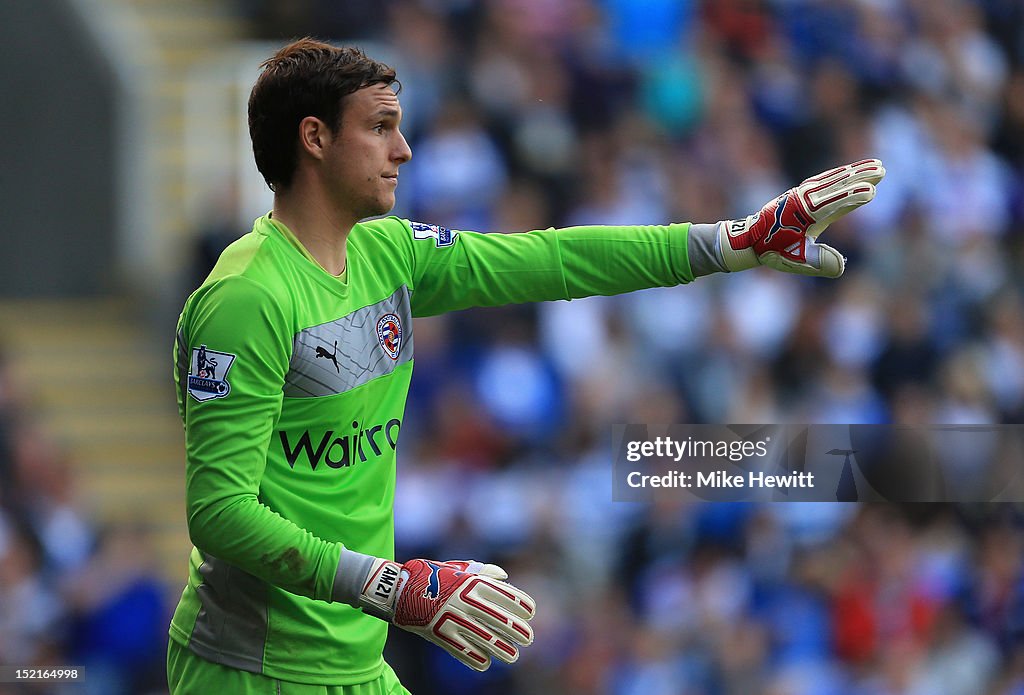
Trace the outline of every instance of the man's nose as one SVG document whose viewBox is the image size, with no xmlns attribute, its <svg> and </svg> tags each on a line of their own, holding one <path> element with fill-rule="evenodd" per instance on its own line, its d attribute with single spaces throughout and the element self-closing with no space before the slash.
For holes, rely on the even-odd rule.
<svg viewBox="0 0 1024 695">
<path fill-rule="evenodd" d="M 399 133 L 399 141 L 395 151 L 392 156 L 393 160 L 403 164 L 409 161 L 412 157 L 412 152 L 408 143 L 403 134 Z"/>
</svg>

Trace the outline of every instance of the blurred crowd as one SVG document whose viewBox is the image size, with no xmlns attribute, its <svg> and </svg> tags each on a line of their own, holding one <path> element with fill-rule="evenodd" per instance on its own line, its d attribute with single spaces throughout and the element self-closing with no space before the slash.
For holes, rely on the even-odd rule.
<svg viewBox="0 0 1024 695">
<path fill-rule="evenodd" d="M 874 202 L 829 229 L 826 240 L 850 258 L 842 280 L 824 281 L 757 271 L 617 297 L 468 311 L 416 322 L 416 368 L 400 445 L 397 513 L 398 557 L 476 558 L 500 563 L 538 599 L 537 640 L 516 665 L 473 674 L 435 647 L 393 630 L 387 656 L 416 695 L 1024 695 L 1024 510 L 1014 505 L 698 504 L 668 493 L 645 505 L 611 502 L 611 423 L 1024 423 L 1024 4 L 1013 0 L 385 0 L 374 2 L 236 0 L 256 37 L 278 41 L 307 34 L 340 42 L 375 41 L 393 54 L 414 159 L 403 168 L 397 214 L 425 222 L 497 233 L 579 224 L 649 224 L 741 218 L 806 176 L 844 162 L 878 156 L 889 170 Z M 64 454 L 26 423 L 0 366 L 0 663 L 92 663 L 108 693 L 146 692 L 158 670 L 167 619 L 138 528 L 97 529 L 74 507 Z M 199 276 L 217 253 L 204 239 Z"/>
<path fill-rule="evenodd" d="M 342 41 L 373 40 L 386 47 L 397 68 L 413 160 L 403 170 L 397 214 L 458 229 L 503 232 L 581 224 L 654 224 L 676 221 L 711 222 L 745 216 L 791 185 L 834 165 L 871 156 L 882 158 L 889 172 L 874 202 L 828 230 L 827 240 L 850 258 L 842 282 L 797 279 L 768 272 L 709 278 L 678 288 L 448 317 L 430 330 L 437 338 L 417 355 L 424 401 L 439 397 L 423 383 L 430 351 L 458 358 L 443 363 L 444 378 L 459 370 L 498 425 L 541 439 L 577 420 L 602 423 L 656 400 L 667 411 L 660 419 L 694 422 L 1018 422 L 1024 415 L 1024 315 L 1019 274 L 1024 224 L 1024 6 L 1013 0 L 644 0 L 384 0 L 371 4 L 307 0 L 293 4 L 247 0 L 241 4 L 268 39 L 310 34 Z"/>
<path fill-rule="evenodd" d="M 128 522 L 99 527 L 85 508 L 69 452 L 41 421 L 27 385 L 0 353 L 0 667 L 4 668 L 0 684 L 0 695 L 71 693 L 79 695 L 137 695 L 166 691 L 164 665 L 167 625 L 170 618 L 170 589 L 158 574 L 145 524 Z M 82 669 L 82 682 L 65 684 L 12 682 L 12 669 Z"/>
<path fill-rule="evenodd" d="M 874 202 L 829 229 L 826 240 L 849 256 L 846 275 L 839 281 L 803 279 L 763 270 L 617 297 L 465 312 L 416 322 L 416 373 L 399 451 L 398 556 L 479 557 L 508 563 L 511 576 L 538 597 L 537 640 L 517 666 L 472 676 L 441 652 L 396 633 L 389 656 L 414 692 L 621 695 L 1012 695 L 1024 694 L 1024 513 L 1016 507 L 694 504 L 670 494 L 647 506 L 610 502 L 610 423 L 1011 423 L 1024 421 L 1024 9 L 1018 0 L 463 0 L 277 3 L 248 0 L 242 6 L 266 39 L 309 34 L 345 42 L 373 39 L 393 53 L 413 158 L 403 169 L 397 214 L 445 226 L 499 233 L 577 224 L 649 224 L 741 218 L 810 174 L 865 157 L 880 157 L 889 171 Z"/>
</svg>

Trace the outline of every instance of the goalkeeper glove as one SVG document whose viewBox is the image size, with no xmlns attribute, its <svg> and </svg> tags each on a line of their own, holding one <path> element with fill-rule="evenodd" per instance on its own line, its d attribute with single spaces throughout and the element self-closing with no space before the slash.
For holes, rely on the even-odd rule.
<svg viewBox="0 0 1024 695">
<path fill-rule="evenodd" d="M 334 594 L 368 613 L 437 644 L 468 666 L 478 671 L 486 671 L 495 657 L 511 665 L 519 658 L 518 645 L 528 646 L 533 640 L 533 632 L 528 622 L 535 613 L 535 602 L 528 594 L 504 581 L 508 574 L 498 566 L 471 561 L 440 562 L 418 559 L 400 563 L 357 553 L 343 548 Z M 353 574 L 363 576 L 354 597 Z"/>
<path fill-rule="evenodd" d="M 830 170 L 809 178 L 769 202 L 758 212 L 744 219 L 718 222 L 711 234 L 699 228 L 707 225 L 697 225 L 695 245 L 699 271 L 701 250 L 713 244 L 715 257 L 714 269 L 732 272 L 764 265 L 784 272 L 832 278 L 840 277 L 845 269 L 845 258 L 833 247 L 815 242 L 816 238 L 833 222 L 875 198 L 875 186 L 886 174 L 879 159 L 867 159 Z M 701 243 L 700 236 L 703 232 L 706 243 Z"/>
</svg>

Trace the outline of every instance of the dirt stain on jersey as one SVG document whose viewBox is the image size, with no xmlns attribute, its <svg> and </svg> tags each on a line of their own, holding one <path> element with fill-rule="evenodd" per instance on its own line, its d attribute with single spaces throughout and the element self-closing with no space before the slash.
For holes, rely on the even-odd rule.
<svg viewBox="0 0 1024 695">
<path fill-rule="evenodd" d="M 279 555 L 275 557 L 268 553 L 261 556 L 261 562 L 276 570 L 287 570 L 291 572 L 299 572 L 303 564 L 302 558 L 297 548 L 292 547 L 286 549 Z"/>
</svg>

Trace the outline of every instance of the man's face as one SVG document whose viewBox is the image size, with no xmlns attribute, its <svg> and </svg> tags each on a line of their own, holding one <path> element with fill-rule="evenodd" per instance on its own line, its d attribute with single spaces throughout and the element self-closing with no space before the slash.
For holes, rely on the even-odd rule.
<svg viewBox="0 0 1024 695">
<path fill-rule="evenodd" d="M 349 211 L 358 219 L 387 213 L 394 207 L 399 167 L 410 159 L 413 154 L 399 128 L 402 112 L 397 96 L 388 85 L 376 84 L 360 89 L 345 98 L 341 125 L 327 150 L 325 166 L 329 186 L 336 203 L 341 209 Z"/>
</svg>

